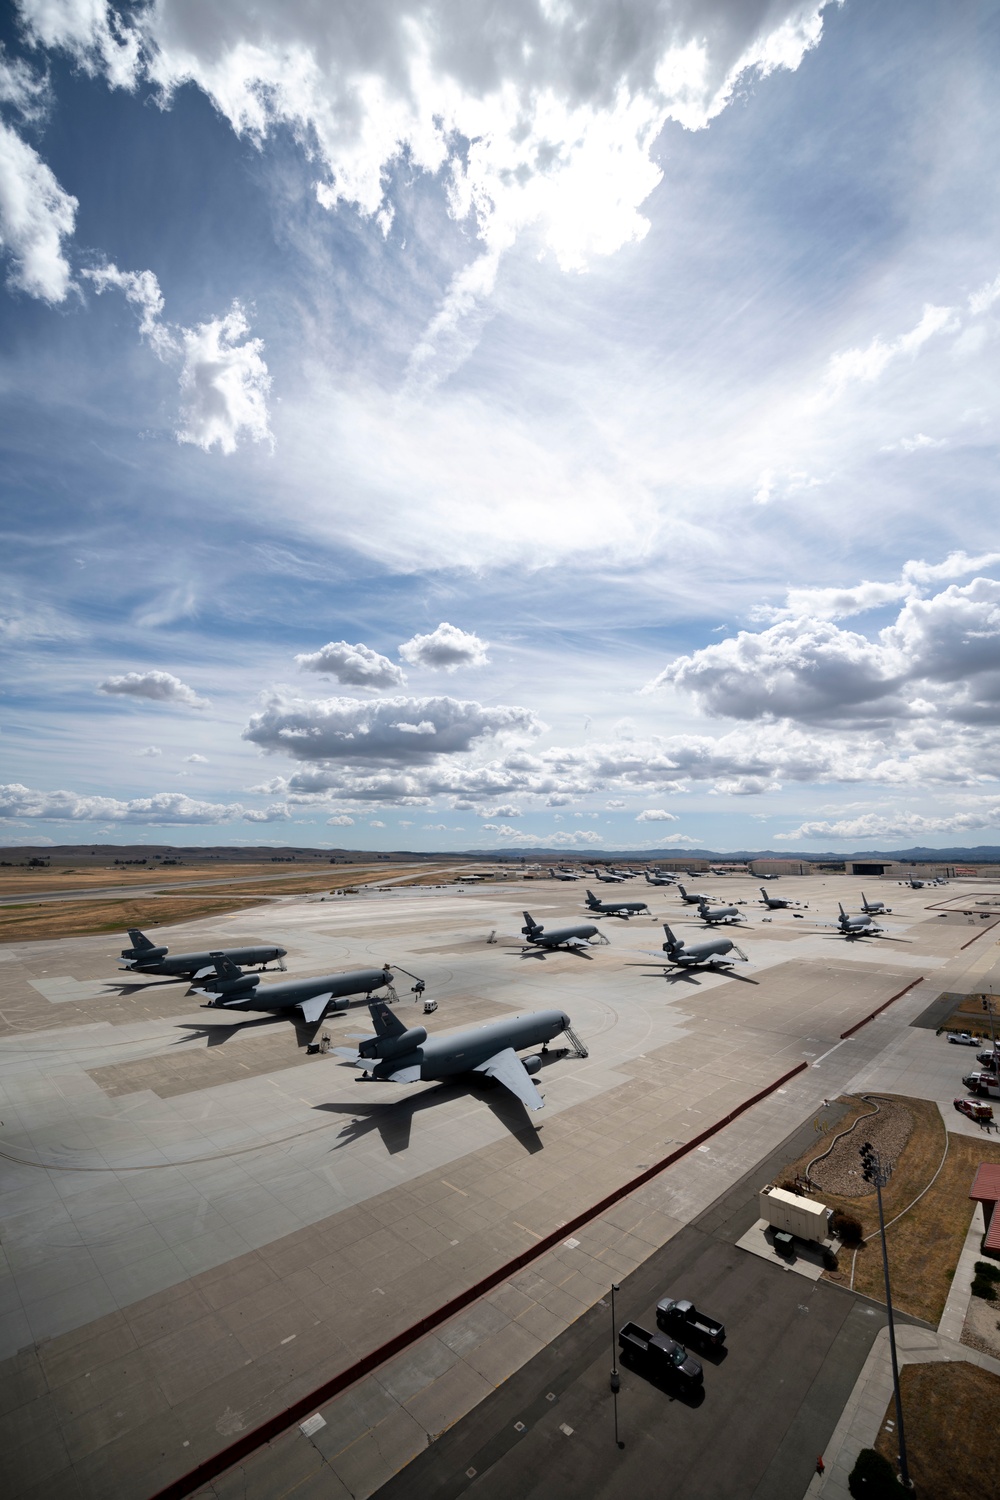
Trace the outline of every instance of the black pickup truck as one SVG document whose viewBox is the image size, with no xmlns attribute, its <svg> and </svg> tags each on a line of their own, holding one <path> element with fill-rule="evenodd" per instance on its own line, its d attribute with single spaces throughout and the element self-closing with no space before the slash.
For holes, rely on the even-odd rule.
<svg viewBox="0 0 1000 1500">
<path fill-rule="evenodd" d="M 688 1340 L 715 1348 L 721 1347 L 725 1343 L 726 1332 L 723 1324 L 699 1311 L 690 1300 L 665 1298 L 657 1304 L 656 1319 L 658 1327 L 665 1331 L 683 1335 Z"/>
<path fill-rule="evenodd" d="M 628 1322 L 620 1329 L 618 1339 L 623 1363 L 634 1362 L 645 1367 L 650 1375 L 666 1381 L 673 1381 L 690 1388 L 701 1386 L 703 1382 L 703 1370 L 701 1364 L 690 1356 L 685 1348 L 667 1336 L 650 1332 L 633 1322 Z"/>
</svg>

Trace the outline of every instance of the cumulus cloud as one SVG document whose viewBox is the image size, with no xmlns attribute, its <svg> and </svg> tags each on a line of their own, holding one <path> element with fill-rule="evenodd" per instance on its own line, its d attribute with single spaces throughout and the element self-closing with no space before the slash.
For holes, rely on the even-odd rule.
<svg viewBox="0 0 1000 1500">
<path fill-rule="evenodd" d="M 445 697 L 416 699 L 400 697 L 371 700 L 336 698 L 313 701 L 275 694 L 244 730 L 243 738 L 270 752 L 279 751 L 300 760 L 418 764 L 469 750 L 478 741 L 502 735 L 532 736 L 542 731 L 540 723 L 529 709 L 511 706 L 485 707 L 478 703 Z"/>
<path fill-rule="evenodd" d="M 505 824 L 497 824 L 490 821 L 482 825 L 482 832 L 495 832 L 498 838 L 507 841 L 526 841 L 534 843 L 538 841 L 536 835 L 515 829 Z"/>
<path fill-rule="evenodd" d="M 156 670 L 143 673 L 132 672 L 119 676 L 110 677 L 98 684 L 98 691 L 110 695 L 118 695 L 153 701 L 179 703 L 192 707 L 203 708 L 208 706 L 209 700 L 198 697 L 192 689 L 175 676 L 163 671 Z"/>
<path fill-rule="evenodd" d="M 1000 563 L 1000 551 L 970 555 L 963 551 L 954 551 L 940 563 L 930 564 L 923 560 L 910 560 L 904 563 L 899 580 L 887 582 L 864 581 L 860 584 L 843 588 L 829 587 L 789 588 L 784 607 L 759 606 L 753 613 L 756 618 L 773 620 L 803 617 L 810 617 L 828 620 L 843 618 L 921 596 L 928 583 L 956 579 Z"/>
<path fill-rule="evenodd" d="M 647 685 L 647 692 L 668 684 L 692 694 L 708 714 L 739 719 L 789 719 L 807 723 L 855 726 L 935 717 L 960 723 L 1000 723 L 1000 582 L 981 577 L 964 586 L 953 585 L 928 599 L 909 598 L 893 623 L 880 631 L 874 640 L 816 618 L 787 619 L 760 632 L 739 631 L 738 635 L 678 659 Z"/>
<path fill-rule="evenodd" d="M 477 809 L 477 816 L 491 818 L 502 817 L 507 818 L 523 816 L 523 810 L 510 803 L 504 803 L 491 808 Z"/>
<path fill-rule="evenodd" d="M 141 749 L 136 752 L 137 756 L 144 757 L 158 757 L 162 756 L 162 748 L 151 745 Z"/>
<path fill-rule="evenodd" d="M 208 758 L 203 755 L 196 753 L 194 753 L 185 757 L 184 758 L 185 763 L 208 764 Z"/>
<path fill-rule="evenodd" d="M 296 655 L 295 660 L 300 670 L 333 676 L 344 685 L 366 687 L 375 689 L 405 685 L 406 679 L 402 670 L 389 659 L 361 643 L 351 645 L 345 641 L 329 642 L 317 652 Z"/>
<path fill-rule="evenodd" d="M 773 835 L 782 841 L 799 841 L 804 839 L 865 840 L 876 838 L 918 838 L 928 835 L 1000 827 L 1000 804 L 992 803 L 971 811 L 958 811 L 929 816 L 903 811 L 878 811 L 842 820 L 805 822 L 791 832 Z"/>
<path fill-rule="evenodd" d="M 692 130 L 704 128 L 728 105 L 741 81 L 796 67 L 821 38 L 824 0 L 788 0 L 742 5 L 723 0 L 650 6 L 645 0 L 623 0 L 612 18 L 587 0 L 529 0 L 515 10 L 437 0 L 415 11 L 392 0 L 352 0 L 335 6 L 230 4 L 206 23 L 202 9 L 173 0 L 135 9 L 126 22 L 100 0 L 56 7 L 47 0 L 21 0 L 23 21 L 32 40 L 67 49 L 82 66 L 128 88 L 147 78 L 168 98 L 185 84 L 199 87 L 236 132 L 259 143 L 281 128 L 305 143 L 319 168 L 316 197 L 328 209 L 349 203 L 389 234 L 392 221 L 391 185 L 395 168 L 433 175 L 441 185 L 450 216 L 472 227 L 482 247 L 478 259 L 460 270 L 422 344 L 447 348 L 459 324 L 491 292 L 499 257 L 527 230 L 569 271 L 641 238 L 649 226 L 639 210 L 663 174 L 651 151 L 668 119 Z"/>
<path fill-rule="evenodd" d="M 355 820 L 347 814 L 337 814 L 327 819 L 328 826 L 353 826 Z"/>
<path fill-rule="evenodd" d="M 677 816 L 663 809 L 646 809 L 638 814 L 635 821 L 640 822 L 666 822 L 679 821 Z"/>
<path fill-rule="evenodd" d="M 51 304 L 64 302 L 72 284 L 70 267 L 65 250 L 65 242 L 73 234 L 78 200 L 64 190 L 38 153 L 10 126 L 0 121 L 0 244 L 9 260 L 8 285 Z"/>
<path fill-rule="evenodd" d="M 486 653 L 490 643 L 443 621 L 433 632 L 422 635 L 418 634 L 399 646 L 399 655 L 411 665 L 452 672 L 463 666 L 472 667 L 488 665 L 489 659 Z"/>
<path fill-rule="evenodd" d="M 256 442 L 272 441 L 266 404 L 271 381 L 263 355 L 263 340 L 248 337 L 250 330 L 244 308 L 235 300 L 227 314 L 189 328 L 163 323 L 164 298 L 153 271 L 127 272 L 112 264 L 83 272 L 99 295 L 110 289 L 120 290 L 139 315 L 139 332 L 161 360 L 180 364 L 181 425 L 176 434 L 178 441 L 192 443 L 209 452 L 217 443 L 222 453 L 231 454 L 244 436 Z"/>
<path fill-rule="evenodd" d="M 102 796 L 90 796 L 62 790 L 48 792 L 31 789 L 19 783 L 0 785 L 0 818 L 27 818 L 54 821 L 102 821 L 120 823 L 157 825 L 212 824 L 232 822 L 248 815 L 242 805 L 213 803 L 195 800 L 179 793 L 160 793 L 153 796 L 124 801 Z"/>
</svg>

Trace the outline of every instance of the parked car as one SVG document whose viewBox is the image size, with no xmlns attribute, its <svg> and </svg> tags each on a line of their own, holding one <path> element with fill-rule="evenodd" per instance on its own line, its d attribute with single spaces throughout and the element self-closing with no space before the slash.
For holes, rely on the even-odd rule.
<svg viewBox="0 0 1000 1500">
<path fill-rule="evenodd" d="M 979 1038 L 974 1036 L 968 1032 L 952 1032 L 948 1033 L 947 1038 L 948 1042 L 955 1044 L 975 1046 L 979 1045 Z"/>
<path fill-rule="evenodd" d="M 683 1335 L 689 1342 L 707 1345 L 713 1348 L 721 1347 L 725 1341 L 726 1334 L 724 1324 L 699 1311 L 690 1300 L 665 1298 L 658 1302 L 656 1312 L 657 1326 L 664 1331 Z"/>
<path fill-rule="evenodd" d="M 634 1322 L 628 1322 L 620 1329 L 618 1339 L 623 1362 L 636 1364 L 646 1369 L 653 1377 L 692 1389 L 703 1385 L 703 1369 L 700 1363 L 689 1355 L 685 1347 L 663 1334 L 653 1334 Z"/>
<path fill-rule="evenodd" d="M 991 1047 L 977 1053 L 977 1061 L 986 1068 L 996 1070 L 997 1055 Z"/>
<path fill-rule="evenodd" d="M 954 1098 L 954 1108 L 974 1121 L 992 1120 L 994 1116 L 993 1107 L 979 1100 L 964 1098 Z"/>
</svg>

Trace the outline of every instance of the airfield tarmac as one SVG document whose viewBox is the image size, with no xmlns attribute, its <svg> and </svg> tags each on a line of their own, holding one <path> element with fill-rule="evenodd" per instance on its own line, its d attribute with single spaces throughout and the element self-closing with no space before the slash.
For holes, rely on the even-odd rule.
<svg viewBox="0 0 1000 1500">
<path fill-rule="evenodd" d="M 662 929 L 647 918 L 600 920 L 611 943 L 588 954 L 521 955 L 521 907 L 550 926 L 581 915 L 583 883 L 371 893 L 324 902 L 306 897 L 158 933 L 173 949 L 273 938 L 287 946 L 289 976 L 390 962 L 421 976 L 440 1009 L 426 1021 L 431 1032 L 552 1006 L 566 1009 L 590 1056 L 551 1057 L 540 1078 L 547 1108 L 532 1117 L 502 1091 L 437 1085 L 364 1087 L 334 1055 L 306 1056 L 287 1020 L 203 1011 L 185 985 L 116 974 L 119 939 L 70 939 L 1 949 L 0 1072 L 4 1180 L 1 1433 L 15 1496 L 146 1497 L 588 1208 L 806 1059 L 811 1068 L 658 1180 L 638 1235 L 613 1230 L 557 1288 L 508 1311 L 507 1374 L 598 1300 L 610 1279 L 631 1269 L 860 1071 L 876 1087 L 883 1058 L 901 1079 L 922 1067 L 934 1034 L 903 1029 L 942 990 L 996 990 L 996 919 L 940 914 L 995 894 L 977 882 L 912 892 L 886 882 L 876 891 L 894 907 L 884 937 L 849 943 L 813 919 L 834 922 L 838 898 L 857 911 L 859 882 L 836 877 L 773 882 L 770 893 L 811 902 L 803 920 L 750 905 L 742 944 L 754 962 L 733 975 L 664 976 L 642 951 L 660 948 Z M 683 936 L 702 930 L 671 891 L 635 884 L 598 893 L 645 900 Z M 400 1396 L 418 1448 L 441 1424 L 442 1390 Z M 499 1365 L 485 1375 L 471 1363 L 461 1369 L 460 1414 L 505 1377 Z M 323 1023 L 335 1043 L 370 1026 L 363 1006 Z M 753 881 L 715 878 L 698 884 L 727 901 L 758 897 Z M 849 1042 L 840 1035 L 915 981 L 922 981 Z M 402 1018 L 424 1024 L 397 970 Z"/>
</svg>

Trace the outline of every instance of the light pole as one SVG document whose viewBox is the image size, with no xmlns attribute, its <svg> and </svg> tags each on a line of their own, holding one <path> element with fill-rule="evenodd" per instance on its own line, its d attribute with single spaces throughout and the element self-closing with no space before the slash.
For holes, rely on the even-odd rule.
<svg viewBox="0 0 1000 1500">
<path fill-rule="evenodd" d="M 882 1197 L 882 1189 L 888 1182 L 892 1173 L 892 1166 L 883 1163 L 879 1153 L 870 1142 L 865 1142 L 860 1148 L 864 1179 L 876 1187 L 877 1197 L 890 1346 L 899 1450 L 898 1455 L 901 1482 L 906 1489 L 913 1490 L 913 1485 L 908 1472 L 893 1313 Z"/>
<path fill-rule="evenodd" d="M 618 1415 L 618 1393 L 620 1389 L 620 1377 L 617 1365 L 617 1332 L 615 1302 L 615 1293 L 620 1290 L 620 1284 L 612 1283 L 611 1288 L 612 1355 L 612 1367 L 610 1375 L 610 1387 L 613 1397 L 615 1442 L 619 1449 L 623 1449 L 626 1444 L 619 1438 Z"/>
</svg>

